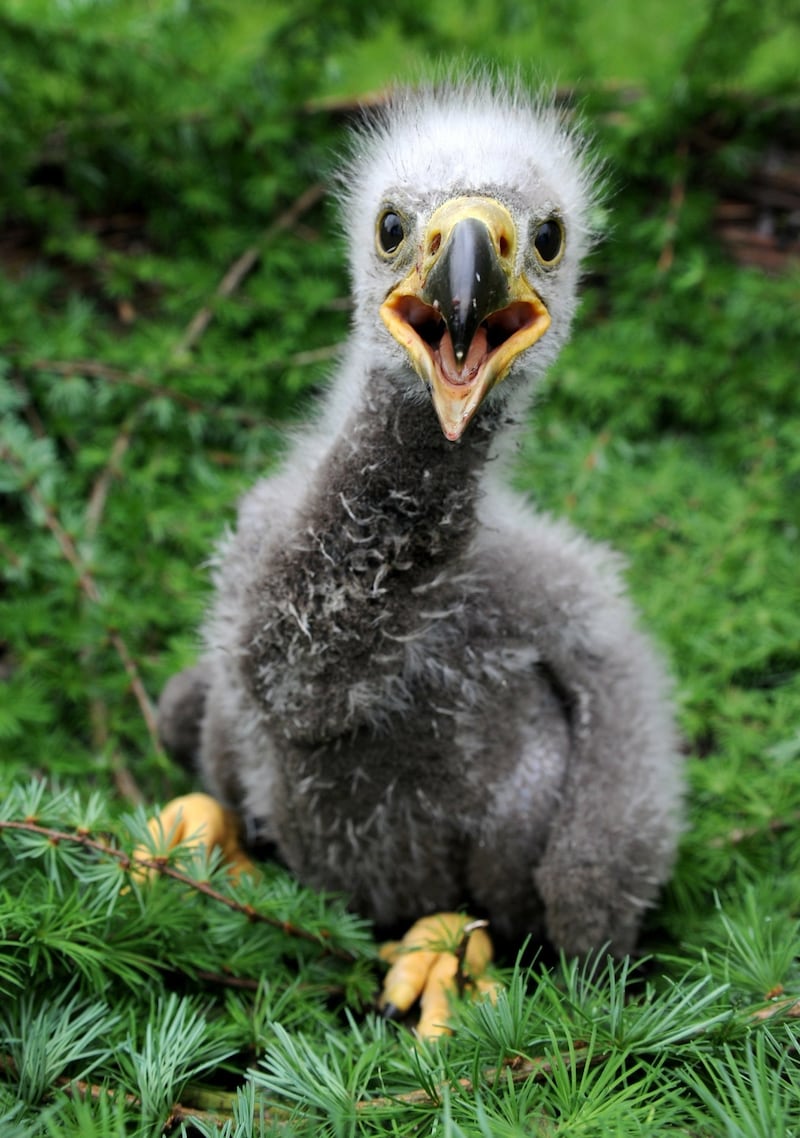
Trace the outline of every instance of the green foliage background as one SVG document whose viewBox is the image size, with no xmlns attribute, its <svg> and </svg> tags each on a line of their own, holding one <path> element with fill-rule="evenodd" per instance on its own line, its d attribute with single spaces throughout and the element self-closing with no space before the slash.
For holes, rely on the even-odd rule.
<svg viewBox="0 0 800 1138">
<path fill-rule="evenodd" d="M 0 1131 L 4 1136 L 155 1135 L 171 1129 L 248 1134 L 784 1134 L 800 1127 L 796 1027 L 788 997 L 798 998 L 797 899 L 800 799 L 800 278 L 796 264 L 773 276 L 734 265 L 712 231 L 720 188 L 746 184 L 776 135 L 798 148 L 799 11 L 796 0 L 541 4 L 534 9 L 500 0 L 376 6 L 170 0 L 4 0 L 0 5 L 0 978 Z M 335 208 L 315 188 L 334 165 L 353 102 L 431 61 L 477 57 L 574 90 L 606 158 L 610 192 L 574 338 L 545 386 L 515 470 L 520 488 L 629 556 L 631 589 L 672 664 L 690 771 L 690 822 L 674 882 L 642 939 L 654 960 L 631 975 L 602 962 L 510 972 L 498 1007 L 464 1008 L 456 1037 L 438 1050 L 418 1049 L 367 1010 L 377 978 L 371 932 L 336 900 L 311 896 L 278 869 L 234 895 L 215 866 L 192 863 L 177 875 L 211 882 L 216 898 L 167 876 L 146 888 L 100 846 L 111 835 L 122 856 L 145 838 L 144 811 L 190 785 L 155 747 L 147 716 L 166 677 L 192 660 L 208 586 L 205 562 L 244 488 L 279 459 L 283 430 L 312 404 L 348 328 L 347 284 Z M 63 1088 L 80 1077 L 96 1089 L 85 1100 Z M 523 1065 L 545 1055 L 549 1067 L 534 1074 Z"/>
</svg>

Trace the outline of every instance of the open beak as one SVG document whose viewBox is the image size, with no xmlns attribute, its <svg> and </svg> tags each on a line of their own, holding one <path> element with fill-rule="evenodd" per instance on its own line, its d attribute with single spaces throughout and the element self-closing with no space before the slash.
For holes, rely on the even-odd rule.
<svg viewBox="0 0 800 1138">
<path fill-rule="evenodd" d="M 459 439 L 489 391 L 504 378 L 515 358 L 539 339 L 550 325 L 550 316 L 544 303 L 522 274 L 515 277 L 516 229 L 509 211 L 499 202 L 489 197 L 460 197 L 446 202 L 434 212 L 425 231 L 414 268 L 389 294 L 379 310 L 388 330 L 407 351 L 412 364 L 430 392 L 444 435 L 453 442 Z"/>
</svg>

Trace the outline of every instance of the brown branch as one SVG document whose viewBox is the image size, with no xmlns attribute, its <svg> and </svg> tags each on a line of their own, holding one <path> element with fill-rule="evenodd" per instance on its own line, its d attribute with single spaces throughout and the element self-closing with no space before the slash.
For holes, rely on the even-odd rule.
<svg viewBox="0 0 800 1138">
<path fill-rule="evenodd" d="M 126 432 L 118 438 L 109 462 L 90 499 L 87 511 L 87 533 L 93 538 L 99 523 L 110 483 L 111 470 L 127 448 L 118 446 L 121 437 L 130 440 L 130 433 Z M 95 745 L 99 749 L 105 746 L 108 738 L 106 705 L 100 700 L 90 696 L 89 703 L 90 717 Z M 114 777 L 118 790 L 125 799 L 136 804 L 144 800 L 131 774 L 118 758 L 114 770 Z M 56 518 L 55 511 L 49 509 L 42 499 L 41 505 L 49 526 L 66 556 L 66 547 L 70 546 L 70 555 L 80 560 L 73 542 Z M 28 420 L 35 434 L 41 438 L 47 437 L 45 427 L 30 403 L 28 392 L 19 380 L 15 380 L 15 386 L 25 395 Z M 144 694 L 145 702 L 149 704 L 145 691 L 141 686 L 136 695 L 142 707 L 140 695 Z M 41 498 L 33 486 L 29 484 L 28 489 L 34 499 Z M 81 651 L 81 657 L 84 662 L 89 658 L 88 649 Z M 20 463 L 16 462 L 16 470 L 23 471 Z M 123 651 L 127 654 L 127 648 L 122 644 Z M 3 453 L 7 456 L 10 452 L 6 449 Z M 60 533 L 56 533 L 55 524 Z"/>
<path fill-rule="evenodd" d="M 181 1121 L 200 1119 L 222 1126 L 225 1116 L 230 1117 L 235 1096 L 227 1092 L 208 1094 L 204 1088 L 188 1087 L 187 1093 L 198 1100 L 197 1107 L 181 1103 L 173 1106 L 164 1125 L 165 1130 Z M 441 1101 L 440 1090 L 457 1089 L 466 1094 L 474 1094 L 477 1089 L 475 1081 L 466 1077 L 453 1081 L 443 1082 L 438 1085 L 434 1094 L 422 1088 L 394 1095 L 360 1099 L 355 1104 L 356 1110 L 362 1113 L 390 1109 L 397 1106 L 437 1106 Z M 515 1085 L 529 1081 L 542 1082 L 554 1071 L 554 1059 L 539 1057 L 531 1059 L 515 1056 L 497 1066 L 486 1068 L 481 1072 L 481 1082 L 486 1085 L 495 1085 L 500 1077 L 509 1071 L 511 1080 Z M 115 1097 L 117 1093 L 111 1088 L 103 1087 L 83 1081 L 60 1077 L 56 1083 L 67 1093 L 76 1093 L 82 1097 L 97 1100 L 104 1096 Z M 564 1064 L 577 1068 L 596 1065 L 607 1061 L 609 1052 L 591 1054 L 588 1048 L 581 1048 L 569 1053 L 561 1053 L 560 1058 Z M 13 1060 L 0 1055 L 0 1068 L 14 1073 Z M 141 1101 L 134 1095 L 125 1093 L 125 1102 L 137 1107 Z M 277 1111 L 270 1111 L 269 1117 L 276 1118 L 281 1117 Z"/>
<path fill-rule="evenodd" d="M 26 489 L 35 505 L 42 511 L 46 525 L 55 539 L 63 555 L 75 572 L 80 589 L 91 602 L 102 608 L 103 604 L 97 584 L 80 555 L 71 536 L 62 525 L 52 506 L 47 502 L 34 481 L 26 479 Z M 124 640 L 118 631 L 112 627 L 107 627 L 107 633 L 124 667 L 151 738 L 152 745 L 157 752 L 161 752 L 155 711 L 147 693 L 138 670 Z M 5 444 L 0 449 L 0 456 L 25 477 L 25 471 L 17 456 Z"/>
<path fill-rule="evenodd" d="M 554 1067 L 553 1060 L 545 1057 L 529 1059 L 516 1056 L 495 1067 L 485 1068 L 481 1073 L 481 1082 L 490 1085 L 495 1084 L 500 1076 L 509 1070 L 512 1083 L 517 1084 L 532 1080 L 538 1082 L 544 1081 L 552 1072 Z M 427 1090 L 421 1088 L 405 1093 L 362 1100 L 356 1103 L 356 1109 L 365 1112 L 372 1109 L 385 1109 L 395 1105 L 428 1106 L 438 1105 L 441 1100 L 441 1096 L 435 1096 Z M 591 1054 L 588 1048 L 580 1048 L 569 1054 L 561 1054 L 561 1059 L 566 1065 L 585 1066 L 599 1064 L 607 1061 L 609 1052 Z M 441 1083 L 436 1087 L 437 1092 L 452 1087 L 469 1094 L 474 1093 L 477 1088 L 474 1081 L 465 1077 L 452 1082 Z"/>
<path fill-rule="evenodd" d="M 441 1103 L 442 1093 L 448 1089 L 456 1089 L 465 1094 L 474 1094 L 479 1087 L 475 1080 L 464 1077 L 457 1080 L 439 1083 L 433 1092 L 422 1088 L 397 1094 L 361 1099 L 355 1103 L 356 1110 L 363 1114 L 399 1106 L 436 1106 Z M 201 1119 L 222 1127 L 226 1118 L 231 1118 L 234 1095 L 227 1092 L 208 1094 L 203 1087 L 188 1087 L 188 1097 L 197 1099 L 197 1105 L 174 1104 L 164 1128 L 182 1121 Z M 484 1068 L 479 1075 L 482 1085 L 494 1086 L 506 1075 L 515 1086 L 530 1081 L 542 1083 L 554 1072 L 555 1059 L 544 1056 L 528 1058 L 517 1055 L 493 1067 Z M 559 1061 L 575 1070 L 604 1063 L 609 1059 L 609 1052 L 591 1053 L 590 1048 L 577 1048 L 570 1053 L 559 1052 Z M 793 1017 L 800 1015 L 800 999 L 792 997 L 751 1013 L 750 1020 L 759 1022 L 782 1015 Z M 104 1094 L 113 1095 L 114 1090 L 62 1077 L 57 1081 L 69 1094 L 71 1088 L 84 1097 L 101 1098 Z M 14 1064 L 10 1057 L 0 1055 L 0 1068 L 14 1075 Z M 126 1093 L 124 1100 L 134 1106 L 140 1103 L 135 1096 Z M 277 1119 L 282 1116 L 276 1111 L 269 1111 L 269 1117 Z"/>
<path fill-rule="evenodd" d="M 122 869 L 135 875 L 141 870 L 149 870 L 177 881 L 188 888 L 198 891 L 213 901 L 247 917 L 251 922 L 267 924 L 293 938 L 305 940 L 322 948 L 325 953 L 350 962 L 356 959 L 353 953 L 330 943 L 328 931 L 324 929 L 315 934 L 301 927 L 261 912 L 248 903 L 243 903 L 213 887 L 208 882 L 197 880 L 169 863 L 163 856 L 147 857 L 128 853 L 84 831 L 69 832 L 43 826 L 31 819 L 20 821 L 0 819 L 0 830 L 11 830 L 39 835 L 55 845 L 71 843 L 118 861 Z"/>
<path fill-rule="evenodd" d="M 139 787 L 129 769 L 116 749 L 111 753 L 111 765 L 114 782 L 120 797 L 133 805 L 143 805 L 146 801 L 145 796 Z"/>
<path fill-rule="evenodd" d="M 476 1083 L 467 1077 L 451 1082 L 444 1082 L 438 1085 L 435 1095 L 422 1088 L 395 1095 L 361 1099 L 355 1103 L 356 1110 L 363 1114 L 373 1111 L 382 1111 L 398 1106 L 436 1106 L 442 1101 L 438 1092 L 448 1088 L 457 1089 L 466 1094 L 474 1094 L 477 1089 Z M 486 1085 L 495 1085 L 500 1077 L 509 1071 L 511 1080 L 516 1085 L 529 1081 L 542 1082 L 553 1072 L 554 1060 L 544 1057 L 529 1059 L 516 1056 L 495 1067 L 485 1068 L 481 1073 L 481 1082 Z M 565 1065 L 577 1068 L 598 1065 L 607 1061 L 609 1052 L 591 1054 L 588 1048 L 580 1048 L 571 1053 L 561 1053 L 560 1058 Z M 189 1108 L 180 1105 L 173 1109 L 182 1113 L 174 1115 L 175 1120 L 189 1120 L 193 1117 L 207 1117 L 214 1121 L 214 1114 L 194 1112 Z M 269 1117 L 280 1118 L 277 1112 L 271 1112 Z"/>
<path fill-rule="evenodd" d="M 665 240 L 657 264 L 657 272 L 661 275 L 670 269 L 674 261 L 675 241 L 680 214 L 684 204 L 686 195 L 686 186 L 688 143 L 684 138 L 678 143 L 675 156 L 677 168 L 677 172 L 672 182 L 667 216 L 665 222 Z"/>
<path fill-rule="evenodd" d="M 24 408 L 23 412 L 28 424 L 35 435 L 40 438 L 47 438 L 47 432 L 43 420 L 34 404 L 28 388 L 18 376 L 12 376 L 12 385 L 24 400 Z M 69 448 L 73 453 L 77 449 L 73 440 L 69 437 L 66 441 Z"/>
<path fill-rule="evenodd" d="M 140 408 L 138 408 L 125 419 L 117 435 L 106 463 L 101 473 L 95 482 L 88 501 L 86 511 L 86 534 L 90 539 L 95 536 L 99 527 L 113 480 L 121 474 L 121 462 L 130 446 L 136 420 L 139 416 Z"/>
<path fill-rule="evenodd" d="M 259 261 L 265 245 L 278 233 L 290 228 L 324 196 L 325 184 L 315 183 L 304 191 L 287 210 L 268 227 L 257 244 L 244 251 L 230 267 L 215 290 L 214 297 L 219 299 L 231 296 Z M 192 351 L 213 319 L 214 310 L 211 304 L 206 304 L 198 311 L 172 350 L 172 359 L 180 358 Z"/>
<path fill-rule="evenodd" d="M 752 1014 L 751 1018 L 755 1021 L 761 1022 L 765 1020 L 779 1017 L 783 1015 L 789 1018 L 796 1018 L 800 1017 L 800 998 L 796 997 L 787 997 L 772 1002 L 766 1007 L 758 1010 Z"/>
<path fill-rule="evenodd" d="M 105 364 L 101 361 L 86 359 L 70 361 L 39 359 L 25 362 L 24 367 L 39 371 L 49 371 L 61 375 L 82 375 L 91 376 L 118 385 L 129 385 L 144 391 L 153 396 L 169 399 L 191 411 L 198 412 L 222 419 L 229 418 L 250 426 L 272 426 L 272 421 L 242 410 L 220 406 L 192 397 L 173 387 L 157 383 L 141 372 L 131 372 Z"/>
<path fill-rule="evenodd" d="M 711 839 L 707 844 L 712 848 L 721 848 L 731 845 L 737 845 L 753 837 L 758 837 L 767 834 L 775 834 L 795 827 L 800 821 L 800 811 L 797 811 L 785 818 L 769 818 L 765 824 L 746 827 L 738 827 L 731 830 L 726 834 Z"/>
<path fill-rule="evenodd" d="M 120 1095 L 120 1089 L 94 1084 L 82 1079 L 77 1079 L 62 1075 L 55 1079 L 55 1086 L 68 1096 L 96 1102 L 105 1098 L 115 1101 Z M 164 1130 L 171 1128 L 179 1122 L 195 1120 L 209 1122 L 221 1128 L 225 1121 L 218 1111 L 213 1112 L 181 1104 L 174 1104 L 164 1124 Z M 0 1072 L 7 1074 L 14 1078 L 18 1075 L 16 1064 L 11 1056 L 0 1054 Z M 141 1106 L 141 1098 L 130 1092 L 122 1092 L 122 1098 L 126 1104 L 134 1109 Z M 227 1110 L 227 1116 L 231 1115 L 233 1110 Z M 54 1092 L 50 1092 L 48 1097 L 52 1098 Z M 232 1101 L 234 1096 L 228 1096 Z"/>
<path fill-rule="evenodd" d="M 260 981 L 250 977 L 241 977 L 205 970 L 196 970 L 195 975 L 197 979 L 212 984 L 255 992 L 259 991 Z"/>
<path fill-rule="evenodd" d="M 494 1067 L 484 1068 L 481 1072 L 481 1082 L 492 1087 L 508 1071 L 514 1085 L 529 1081 L 542 1082 L 552 1074 L 555 1066 L 554 1059 L 543 1056 L 530 1059 L 518 1055 Z M 440 1098 L 433 1095 L 427 1090 L 420 1088 L 413 1091 L 390 1096 L 362 1100 L 356 1103 L 357 1110 L 366 1111 L 370 1109 L 385 1109 L 398 1104 L 421 1106 L 438 1105 Z M 559 1061 L 568 1067 L 578 1068 L 603 1064 L 609 1060 L 610 1051 L 593 1053 L 589 1048 L 577 1048 L 570 1053 L 560 1052 Z M 784 1014 L 792 1018 L 800 1015 L 800 999 L 792 998 L 781 1002 L 776 1006 L 752 1014 L 751 1019 L 762 1020 L 772 1015 Z M 452 1082 L 438 1084 L 437 1091 L 452 1087 L 469 1094 L 478 1090 L 474 1080 L 465 1077 Z"/>
</svg>

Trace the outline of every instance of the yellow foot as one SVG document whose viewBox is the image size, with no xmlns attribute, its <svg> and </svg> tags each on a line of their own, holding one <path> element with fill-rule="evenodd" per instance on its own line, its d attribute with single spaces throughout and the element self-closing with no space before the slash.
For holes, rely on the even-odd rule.
<svg viewBox="0 0 800 1138">
<path fill-rule="evenodd" d="M 402 940 L 383 946 L 380 956 L 390 964 L 378 1005 L 387 1016 L 405 1013 L 419 998 L 420 1015 L 416 1030 L 419 1036 L 428 1039 L 450 1033 L 450 1005 L 452 997 L 468 989 L 473 993 L 493 995 L 497 989 L 496 983 L 482 975 L 491 961 L 493 949 L 483 921 L 475 921 L 462 914 L 445 912 L 432 915 L 416 922 Z"/>
<path fill-rule="evenodd" d="M 190 849 L 205 846 L 208 850 L 218 847 L 233 879 L 237 880 L 242 873 L 256 873 L 256 867 L 244 852 L 239 843 L 239 826 L 237 816 L 210 796 L 202 793 L 194 793 L 171 800 L 161 812 L 148 822 L 148 828 L 156 843 L 166 841 L 168 848 L 172 849 L 179 844 L 184 844 Z M 152 851 L 141 845 L 134 853 L 135 858 L 152 860 Z M 143 870 L 144 875 L 149 878 L 157 872 L 153 867 Z"/>
</svg>

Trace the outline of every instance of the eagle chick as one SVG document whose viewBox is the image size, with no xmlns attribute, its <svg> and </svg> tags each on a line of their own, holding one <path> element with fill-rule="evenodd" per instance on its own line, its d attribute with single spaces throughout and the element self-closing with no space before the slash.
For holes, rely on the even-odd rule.
<svg viewBox="0 0 800 1138">
<path fill-rule="evenodd" d="M 616 955 L 632 950 L 643 915 L 670 871 L 680 826 L 681 774 L 665 673 L 624 592 L 617 557 L 560 522 L 541 515 L 503 485 L 502 466 L 537 382 L 568 337 L 582 257 L 589 246 L 595 169 L 556 111 L 487 79 L 396 96 L 379 121 L 359 132 L 341 178 L 354 296 L 353 330 L 317 419 L 294 444 L 280 472 L 258 483 L 241 502 L 236 530 L 220 549 L 203 655 L 196 668 L 172 680 L 162 699 L 161 734 L 179 750 L 197 749 L 200 770 L 211 793 L 272 842 L 302 883 L 348 894 L 354 908 L 386 927 L 461 905 L 485 914 L 500 935 L 545 937 L 571 955 L 608 945 Z"/>
</svg>

